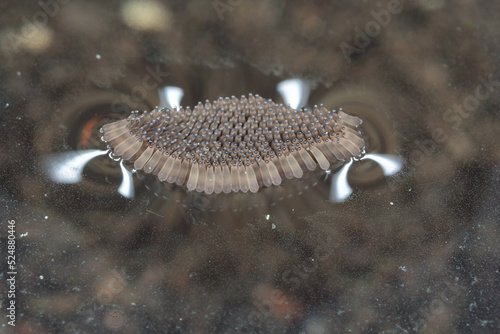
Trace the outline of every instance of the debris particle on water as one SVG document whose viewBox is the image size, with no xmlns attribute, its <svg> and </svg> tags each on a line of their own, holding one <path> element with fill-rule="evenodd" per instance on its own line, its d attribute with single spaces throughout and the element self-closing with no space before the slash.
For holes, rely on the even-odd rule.
<svg viewBox="0 0 500 334">
<path fill-rule="evenodd" d="M 275 230 L 276 226 L 273 222 L 271 226 L 273 230 L 274 228 Z"/>
</svg>

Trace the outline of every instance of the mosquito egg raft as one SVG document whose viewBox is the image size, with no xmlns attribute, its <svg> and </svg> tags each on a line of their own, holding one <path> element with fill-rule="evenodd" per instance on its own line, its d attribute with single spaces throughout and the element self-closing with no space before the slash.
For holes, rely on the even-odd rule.
<svg viewBox="0 0 500 334">
<path fill-rule="evenodd" d="M 185 186 L 190 190 L 207 193 L 256 192 L 262 187 L 277 186 L 285 179 L 301 178 L 306 171 L 313 171 L 317 166 L 327 171 L 332 163 L 360 155 L 363 150 L 365 143 L 358 129 L 362 121 L 341 111 L 328 110 L 322 106 L 298 110 L 250 94 L 239 99 L 233 96 L 198 104 L 194 109 L 179 107 L 180 109 L 156 108 L 150 112 L 132 112 L 128 118 L 104 125 L 101 130 L 102 138 L 114 155 L 134 163 L 134 168 L 157 176 L 159 180 Z"/>
</svg>

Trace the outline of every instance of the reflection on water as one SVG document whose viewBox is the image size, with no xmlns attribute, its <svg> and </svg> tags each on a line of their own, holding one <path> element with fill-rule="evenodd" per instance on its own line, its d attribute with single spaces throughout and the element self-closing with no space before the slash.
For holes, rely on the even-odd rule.
<svg viewBox="0 0 500 334">
<path fill-rule="evenodd" d="M 304 107 L 308 105 L 309 101 L 310 85 L 304 80 L 296 78 L 282 81 L 277 85 L 277 90 L 281 95 L 285 104 L 286 105 L 290 105 L 294 109 L 299 109 Z"/>
<path fill-rule="evenodd" d="M 118 193 L 119 193 L 126 198 L 131 199 L 135 198 L 134 185 L 132 180 L 133 176 L 132 172 L 125 168 L 125 167 L 123 163 L 123 160 L 119 160 L 121 161 L 119 162 L 123 177 L 119 188 L 118 189 Z"/>
<path fill-rule="evenodd" d="M 167 107 L 171 109 L 178 108 L 181 104 L 182 97 L 184 96 L 184 92 L 182 88 L 174 86 L 166 86 L 164 87 L 160 87 L 158 90 L 160 105 Z"/>
<path fill-rule="evenodd" d="M 334 203 L 337 202 L 342 202 L 348 198 L 352 194 L 352 189 L 348 182 L 347 174 L 352 164 L 357 159 L 353 159 L 343 166 L 341 170 L 334 174 L 332 178 L 330 193 L 330 201 Z M 385 176 L 391 176 L 397 173 L 402 169 L 403 163 L 403 159 L 400 157 L 392 155 L 372 154 L 364 154 L 359 160 L 369 159 L 375 161 L 382 169 Z"/>
<path fill-rule="evenodd" d="M 330 193 L 330 201 L 335 202 L 341 202 L 348 198 L 352 194 L 352 189 L 349 185 L 347 179 L 347 173 L 353 162 L 351 159 L 347 164 L 343 166 L 341 170 L 335 174 L 332 178 Z"/>
<path fill-rule="evenodd" d="M 403 160 L 401 157 L 392 155 L 372 154 L 366 154 L 359 160 L 368 159 L 373 160 L 379 164 L 383 171 L 385 176 L 391 176 L 397 173 L 401 170 L 403 164 Z"/>
<path fill-rule="evenodd" d="M 48 155 L 43 158 L 43 164 L 46 172 L 51 180 L 58 183 L 77 183 L 81 181 L 84 167 L 89 161 L 98 156 L 108 154 L 108 151 L 98 150 L 89 150 L 87 151 L 73 151 L 65 153 Z"/>
</svg>

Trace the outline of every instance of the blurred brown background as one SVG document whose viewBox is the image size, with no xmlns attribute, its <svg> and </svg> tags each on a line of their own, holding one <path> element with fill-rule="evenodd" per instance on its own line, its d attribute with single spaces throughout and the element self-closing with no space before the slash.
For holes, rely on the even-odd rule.
<svg viewBox="0 0 500 334">
<path fill-rule="evenodd" d="M 3 1 L 0 5 L 0 181 L 2 254 L 7 254 L 7 220 L 16 220 L 17 290 L 16 333 L 469 333 L 496 333 L 500 331 L 499 194 L 499 97 L 500 85 L 497 1 L 300 1 L 232 0 L 146 1 L 89 1 L 43 0 L 39 2 Z M 302 78 L 311 85 L 310 106 L 322 103 L 329 108 L 340 107 L 363 118 L 368 153 L 400 155 L 406 161 L 400 174 L 385 178 L 379 165 L 367 160 L 355 163 L 348 176 L 355 193 L 344 203 L 329 202 L 329 180 L 318 174 L 294 187 L 279 189 L 257 198 L 229 197 L 230 210 L 211 210 L 211 201 L 160 188 L 154 181 L 135 177 L 135 199 L 126 199 L 116 192 L 122 176 L 118 164 L 104 156 L 95 159 L 86 166 L 81 183 L 60 185 L 47 178 L 42 161 L 53 154 L 85 149 L 101 149 L 98 126 L 133 109 L 147 109 L 159 104 L 158 87 L 175 86 L 184 89 L 183 105 L 191 106 L 201 100 L 252 92 L 281 102 L 276 85 L 287 78 Z M 8 267 L 2 259 L 0 276 L 5 283 Z M 2 290 L 2 313 L 9 301 Z M 1 333 L 14 329 L 2 322 Z"/>
</svg>

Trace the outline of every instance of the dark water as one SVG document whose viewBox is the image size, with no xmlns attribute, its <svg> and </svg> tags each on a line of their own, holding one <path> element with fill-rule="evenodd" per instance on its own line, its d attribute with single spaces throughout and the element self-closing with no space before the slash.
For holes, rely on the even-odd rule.
<svg viewBox="0 0 500 334">
<path fill-rule="evenodd" d="M 38 3 L 5 1 L 0 4 L 0 156 L 1 240 L 2 316 L 1 333 L 427 333 L 495 333 L 500 331 L 499 161 L 500 91 L 497 3 L 473 1 L 348 2 L 239 0 L 191 1 L 85 1 L 49 0 Z M 149 110 L 157 105 L 176 102 L 181 88 L 184 107 L 223 96 L 253 93 L 278 101 L 339 108 L 364 120 L 361 128 L 367 144 L 365 160 L 354 161 L 348 170 L 337 166 L 329 173 L 308 173 L 306 178 L 254 194 L 226 194 L 208 197 L 158 183 L 154 178 L 135 173 L 103 154 L 84 162 L 68 159 L 105 149 L 98 131 L 103 124 L 123 117 L 132 110 Z M 280 91 L 280 82 L 297 78 L 302 85 L 284 98 Z"/>
</svg>

